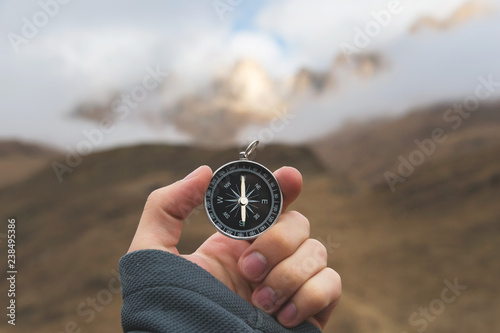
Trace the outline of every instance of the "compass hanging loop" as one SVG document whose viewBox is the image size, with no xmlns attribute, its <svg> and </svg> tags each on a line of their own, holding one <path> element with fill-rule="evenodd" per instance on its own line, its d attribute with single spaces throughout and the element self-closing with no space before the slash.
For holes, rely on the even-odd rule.
<svg viewBox="0 0 500 333">
<path fill-rule="evenodd" d="M 254 151 L 259 143 L 259 142 L 260 141 L 256 140 L 251 143 L 250 144 L 245 151 L 239 153 L 240 159 L 241 160 L 247 160 Z"/>
</svg>

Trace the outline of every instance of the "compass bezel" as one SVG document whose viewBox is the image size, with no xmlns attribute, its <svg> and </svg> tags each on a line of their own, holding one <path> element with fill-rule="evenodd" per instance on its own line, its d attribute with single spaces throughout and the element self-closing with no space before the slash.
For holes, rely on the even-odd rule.
<svg viewBox="0 0 500 333">
<path fill-rule="evenodd" d="M 261 164 L 250 160 L 237 160 L 225 164 L 216 170 L 213 175 L 210 183 L 204 198 L 204 204 L 205 210 L 210 221 L 219 232 L 233 239 L 248 240 L 256 238 L 275 224 L 282 212 L 283 201 L 283 197 L 279 183 L 271 171 Z M 271 201 L 269 213 L 263 221 L 258 225 L 248 230 L 238 230 L 233 228 L 216 213 L 214 206 L 214 190 L 219 184 L 222 179 L 233 173 L 244 173 L 246 172 L 257 176 L 266 184 L 266 188 L 270 193 Z M 234 223 L 235 219 L 229 219 Z"/>
</svg>

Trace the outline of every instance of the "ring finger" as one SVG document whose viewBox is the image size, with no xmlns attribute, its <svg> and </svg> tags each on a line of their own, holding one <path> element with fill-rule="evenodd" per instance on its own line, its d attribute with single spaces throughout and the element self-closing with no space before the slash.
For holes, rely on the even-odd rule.
<svg viewBox="0 0 500 333">
<path fill-rule="evenodd" d="M 325 247 L 319 241 L 312 239 L 308 239 L 299 247 L 295 253 L 278 264 L 269 273 L 261 285 L 256 288 L 252 295 L 252 302 L 254 305 L 268 313 L 274 313 L 309 279 L 324 268 L 326 267 L 327 261 L 327 255 Z"/>
<path fill-rule="evenodd" d="M 293 327 L 306 319 L 319 328 L 322 329 L 325 325 L 331 313 L 338 302 L 341 295 L 341 279 L 337 272 L 330 268 L 325 268 L 310 279 L 295 293 L 291 299 L 279 312 L 277 318 L 282 325 L 288 327 Z"/>
</svg>

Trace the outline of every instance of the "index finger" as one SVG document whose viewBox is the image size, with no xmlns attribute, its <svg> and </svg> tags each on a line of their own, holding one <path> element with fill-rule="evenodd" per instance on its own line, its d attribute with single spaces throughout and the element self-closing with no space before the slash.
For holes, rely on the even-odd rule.
<svg viewBox="0 0 500 333">
<path fill-rule="evenodd" d="M 274 172 L 274 175 L 277 179 L 279 183 L 283 196 L 283 206 L 282 211 L 285 212 L 289 205 L 295 201 L 299 195 L 302 189 L 303 182 L 301 173 L 296 169 L 292 167 L 283 167 Z"/>
</svg>

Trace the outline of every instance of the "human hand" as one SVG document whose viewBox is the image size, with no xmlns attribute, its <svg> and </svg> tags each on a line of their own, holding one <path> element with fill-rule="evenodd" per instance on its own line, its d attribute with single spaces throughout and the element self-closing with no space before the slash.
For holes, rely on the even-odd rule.
<svg viewBox="0 0 500 333">
<path fill-rule="evenodd" d="M 266 312 L 276 316 L 281 325 L 289 328 L 294 327 L 306 320 L 320 329 L 324 328 L 341 295 L 341 283 L 339 275 L 332 269 L 327 267 L 327 251 L 319 241 L 309 238 L 310 223 L 302 214 L 293 211 L 285 212 L 287 208 L 300 194 L 302 186 L 302 177 L 296 169 L 285 166 L 274 173 L 280 184 L 283 195 L 283 212 L 276 224 L 252 242 L 243 240 L 232 239 L 217 232 L 210 237 L 193 253 L 182 257 L 199 265 L 244 299 Z M 212 176 L 210 167 L 202 166 L 182 180 L 152 192 L 147 201 L 137 230 L 128 252 L 146 249 L 157 249 L 180 255 L 176 247 L 181 235 L 182 221 L 187 218 L 191 211 L 202 203 L 204 195 Z"/>
</svg>

